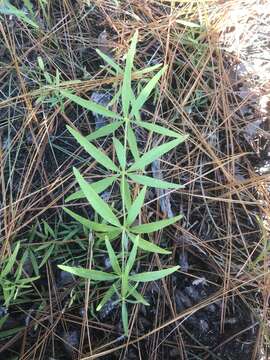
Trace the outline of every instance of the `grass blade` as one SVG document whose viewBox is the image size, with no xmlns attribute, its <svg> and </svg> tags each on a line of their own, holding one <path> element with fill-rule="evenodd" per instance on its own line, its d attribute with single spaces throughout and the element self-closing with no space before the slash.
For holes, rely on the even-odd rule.
<svg viewBox="0 0 270 360">
<path fill-rule="evenodd" d="M 139 225 L 134 227 L 130 228 L 130 232 L 131 231 L 135 233 L 151 233 L 162 229 L 177 222 L 178 221 L 182 218 L 182 215 L 179 215 L 168 219 L 157 221 L 152 223 Z"/>
<path fill-rule="evenodd" d="M 165 277 L 171 274 L 176 271 L 181 267 L 179 266 L 175 266 L 167 269 L 157 271 L 147 272 L 140 273 L 133 275 L 130 276 L 130 280 L 140 282 L 146 282 L 155 281 Z"/>
<path fill-rule="evenodd" d="M 90 184 L 86 181 L 85 180 L 80 173 L 76 168 L 73 168 L 74 174 L 83 192 L 89 203 L 100 216 L 109 223 L 118 227 L 122 227 L 119 221 L 106 202 L 103 201 L 99 195 L 95 192 Z"/>
<path fill-rule="evenodd" d="M 97 148 L 86 139 L 86 137 L 82 136 L 78 131 L 71 128 L 71 127 L 67 126 L 68 130 L 77 141 L 84 149 L 84 150 L 88 152 L 88 154 L 92 156 L 95 160 L 106 168 L 116 172 L 120 171 L 117 167 L 107 155 Z"/>
</svg>

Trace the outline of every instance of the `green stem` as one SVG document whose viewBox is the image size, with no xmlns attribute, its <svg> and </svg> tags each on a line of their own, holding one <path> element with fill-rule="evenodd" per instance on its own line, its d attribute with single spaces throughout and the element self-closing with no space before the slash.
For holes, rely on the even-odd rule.
<svg viewBox="0 0 270 360">
<path fill-rule="evenodd" d="M 126 259 L 125 254 L 127 245 L 127 241 L 126 226 L 126 212 L 125 193 L 126 173 L 126 162 L 124 168 L 122 168 L 121 184 L 122 188 L 121 194 L 122 192 L 122 202 L 123 222 L 123 226 L 121 243 L 122 259 L 122 273 L 124 273 L 125 269 Z M 124 147 L 125 157 L 127 160 L 127 134 L 129 123 L 129 119 L 125 117 L 124 137 Z"/>
</svg>

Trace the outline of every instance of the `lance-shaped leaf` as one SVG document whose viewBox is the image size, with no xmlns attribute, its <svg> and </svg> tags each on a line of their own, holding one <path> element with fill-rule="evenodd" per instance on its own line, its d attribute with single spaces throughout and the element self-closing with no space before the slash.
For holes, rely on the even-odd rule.
<svg viewBox="0 0 270 360">
<path fill-rule="evenodd" d="M 128 296 L 133 296 L 138 303 L 141 303 L 147 306 L 149 306 L 150 305 L 136 289 L 134 285 L 134 287 L 129 286 L 128 289 L 129 293 Z"/>
<path fill-rule="evenodd" d="M 104 62 L 111 66 L 115 71 L 118 74 L 122 73 L 123 71 L 121 67 L 109 56 L 104 53 L 98 49 L 96 49 L 97 54 L 104 60 Z"/>
<path fill-rule="evenodd" d="M 122 321 L 123 325 L 124 331 L 125 336 L 128 336 L 128 313 L 126 303 L 125 301 L 122 301 L 121 312 Z"/>
<path fill-rule="evenodd" d="M 181 267 L 179 266 L 175 266 L 170 268 L 162 270 L 149 272 L 145 272 L 136 274 L 130 276 L 130 280 L 138 282 L 146 282 L 155 281 L 165 277 L 171 274 L 176 271 Z"/>
<path fill-rule="evenodd" d="M 86 279 L 98 281 L 111 281 L 119 278 L 119 276 L 114 274 L 107 273 L 102 271 L 86 269 L 77 267 L 73 267 L 62 265 L 58 265 L 58 267 L 62 270 L 73 274 Z"/>
<path fill-rule="evenodd" d="M 101 105 L 94 102 L 93 101 L 84 99 L 76 95 L 72 94 L 65 90 L 61 90 L 60 93 L 65 97 L 83 107 L 93 112 L 104 116 L 107 117 L 119 119 L 122 117 L 120 115 L 115 113 L 112 111 L 107 109 Z"/>
<path fill-rule="evenodd" d="M 139 240 L 139 236 L 136 236 L 133 243 L 133 246 L 128 259 L 126 265 L 125 269 L 125 273 L 128 275 L 130 272 L 135 262 L 137 253 L 138 244 Z"/>
<path fill-rule="evenodd" d="M 173 131 L 156 124 L 142 121 L 132 121 L 138 126 L 140 126 L 148 130 L 165 136 L 177 138 L 182 139 L 182 143 L 183 142 L 188 138 L 188 135 L 179 134 L 179 133 Z"/>
<path fill-rule="evenodd" d="M 129 175 L 128 173 L 129 178 L 135 182 L 140 184 L 161 189 L 179 189 L 184 187 L 184 185 L 176 184 L 177 183 L 172 183 L 162 180 L 146 176 L 145 175 L 135 174 L 130 173 Z"/>
<path fill-rule="evenodd" d="M 138 37 L 138 31 L 136 31 L 132 38 L 131 45 L 128 51 L 126 58 L 126 63 L 124 71 L 124 75 L 121 96 L 122 94 L 122 103 L 124 116 L 127 117 L 128 115 L 129 108 L 132 97 L 131 80 L 131 76 L 136 48 L 137 41 Z"/>
<path fill-rule="evenodd" d="M 144 201 L 146 192 L 146 186 L 144 186 L 131 206 L 128 212 L 127 220 L 127 224 L 130 225 L 133 223 L 139 214 L 143 205 L 144 205 Z"/>
<path fill-rule="evenodd" d="M 130 150 L 132 154 L 135 161 L 139 160 L 139 151 L 138 149 L 136 137 L 134 132 L 130 124 L 128 124 L 127 133 L 127 138 Z"/>
<path fill-rule="evenodd" d="M 106 292 L 103 297 L 101 301 L 98 305 L 96 309 L 98 311 L 100 311 L 105 304 L 111 299 L 115 292 L 115 287 L 116 287 L 114 283 Z"/>
<path fill-rule="evenodd" d="M 24 11 L 20 10 L 19 11 L 16 7 L 9 3 L 9 1 L 1 1 L 0 4 L 0 14 L 11 15 L 18 17 L 18 18 L 24 22 L 29 24 L 30 25 L 34 28 L 39 28 L 39 25 L 35 22 L 30 19 L 28 15 L 26 15 Z"/>
<path fill-rule="evenodd" d="M 126 165 L 126 152 L 123 145 L 122 144 L 118 139 L 114 138 L 113 141 L 113 142 L 116 152 L 117 157 L 120 165 L 122 169 L 125 169 Z"/>
<path fill-rule="evenodd" d="M 110 124 L 104 126 L 100 128 L 86 136 L 86 138 L 88 141 L 92 141 L 98 139 L 102 137 L 107 136 L 117 130 L 123 123 L 123 121 L 119 120 L 121 121 L 115 121 Z"/>
<path fill-rule="evenodd" d="M 175 139 L 171 141 L 155 147 L 140 157 L 140 159 L 135 162 L 127 171 L 143 170 L 144 168 L 155 160 L 159 158 L 166 153 L 173 149 L 182 142 L 180 139 Z"/>
<path fill-rule="evenodd" d="M 144 240 L 143 238 L 139 237 L 138 242 L 138 247 L 143 250 L 149 252 L 157 253 L 167 255 L 171 253 L 171 251 L 169 251 L 160 247 L 157 245 L 149 241 Z M 128 234 L 132 242 L 136 237 L 136 235 L 135 235 L 131 233 Z"/>
<path fill-rule="evenodd" d="M 182 218 L 182 215 L 180 215 L 167 219 L 158 221 L 146 224 L 139 225 L 131 228 L 129 229 L 134 233 L 151 233 L 162 229 L 177 222 L 178 221 Z"/>
<path fill-rule="evenodd" d="M 101 223 L 97 223 L 83 217 L 77 214 L 69 209 L 65 207 L 62 209 L 77 221 L 82 224 L 85 228 L 98 232 L 106 232 L 104 233 L 116 231 L 119 229 L 113 226 Z"/>
<path fill-rule="evenodd" d="M 18 241 L 13 252 L 9 258 L 8 257 L 8 261 L 4 269 L 0 274 L 0 279 L 1 277 L 3 278 L 7 275 L 9 274 L 13 267 L 16 261 L 17 256 L 20 246 L 20 242 Z"/>
<path fill-rule="evenodd" d="M 122 200 L 122 201 L 125 205 L 125 207 L 129 212 L 129 210 L 131 206 L 131 197 L 129 185 L 126 179 L 127 178 L 121 178 L 120 187 L 121 194 Z"/>
<path fill-rule="evenodd" d="M 116 176 L 112 176 L 107 178 L 106 178 L 93 183 L 91 183 L 91 185 L 94 190 L 97 194 L 99 194 L 108 188 L 117 178 Z M 80 190 L 75 192 L 66 198 L 65 201 L 67 202 L 80 199 L 85 198 L 85 197 L 84 193 Z"/>
<path fill-rule="evenodd" d="M 111 265 L 115 273 L 119 275 L 121 274 L 121 269 L 116 255 L 115 252 L 112 247 L 109 241 L 107 235 L 105 238 L 105 242 L 109 257 Z"/>
<path fill-rule="evenodd" d="M 98 162 L 106 168 L 116 172 L 120 171 L 118 168 L 106 154 L 97 148 L 92 144 L 83 136 L 77 131 L 68 126 L 66 127 L 69 131 L 83 148 Z"/>
<path fill-rule="evenodd" d="M 89 203 L 100 216 L 109 223 L 118 227 L 122 227 L 119 221 L 106 202 L 104 202 L 100 196 L 94 191 L 92 187 L 82 176 L 79 171 L 75 168 L 73 168 L 74 174 L 83 192 Z"/>
<path fill-rule="evenodd" d="M 140 70 L 135 70 L 134 73 L 135 76 L 141 76 L 150 72 L 152 72 L 159 69 L 162 65 L 161 63 L 159 64 L 157 64 Z"/>
<path fill-rule="evenodd" d="M 165 72 L 167 67 L 165 65 L 157 74 L 153 76 L 142 90 L 139 95 L 135 101 L 132 106 L 131 116 L 132 116 L 138 112 L 142 107 L 147 100 L 152 91 L 155 87 L 157 83 L 161 77 Z"/>
</svg>

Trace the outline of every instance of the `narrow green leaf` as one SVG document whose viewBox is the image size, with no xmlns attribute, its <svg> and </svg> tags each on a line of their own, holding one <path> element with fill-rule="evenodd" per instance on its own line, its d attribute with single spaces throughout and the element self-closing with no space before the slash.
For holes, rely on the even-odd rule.
<svg viewBox="0 0 270 360">
<path fill-rule="evenodd" d="M 179 134 L 179 133 L 173 131 L 156 124 L 144 122 L 145 121 L 133 121 L 133 123 L 146 129 L 165 136 L 177 138 L 182 139 L 182 143 L 183 142 L 187 139 L 188 135 Z"/>
<path fill-rule="evenodd" d="M 98 305 L 96 309 L 98 311 L 100 311 L 105 304 L 111 299 L 115 292 L 115 284 L 113 284 L 105 293 L 102 299 Z"/>
<path fill-rule="evenodd" d="M 136 112 L 140 111 L 145 102 L 146 102 L 152 91 L 155 87 L 161 77 L 165 72 L 167 68 L 165 65 L 158 73 L 154 75 L 152 79 L 151 78 L 145 87 L 144 87 L 139 95 L 135 101 L 132 107 L 131 116 L 133 116 Z"/>
<path fill-rule="evenodd" d="M 145 240 L 143 238 L 139 237 L 138 247 L 143 250 L 149 252 L 157 253 L 166 255 L 171 254 L 171 251 L 164 249 L 155 244 Z M 130 233 L 129 232 L 129 237 L 130 237 L 133 242 L 136 236 Z"/>
<path fill-rule="evenodd" d="M 30 19 L 22 10 L 19 10 L 14 6 L 7 2 L 4 3 L 4 4 L 0 6 L 0 14 L 11 15 L 13 15 L 19 18 L 19 19 L 35 28 L 39 28 L 38 24 Z"/>
<path fill-rule="evenodd" d="M 122 200 L 122 201 L 125 205 L 125 209 L 126 208 L 128 212 L 131 206 L 131 197 L 129 185 L 126 179 L 127 178 L 121 178 L 120 187 L 121 194 Z"/>
<path fill-rule="evenodd" d="M 139 240 L 139 236 L 136 236 L 133 242 L 133 246 L 127 261 L 125 268 L 125 272 L 127 276 L 130 272 L 135 262 L 137 253 L 138 244 Z"/>
<path fill-rule="evenodd" d="M 130 232 L 131 231 L 135 233 L 151 233 L 162 229 L 177 222 L 178 221 L 182 218 L 182 215 L 180 215 L 167 219 L 158 221 L 151 223 L 139 225 L 134 227 L 130 228 Z"/>
<path fill-rule="evenodd" d="M 116 279 L 119 278 L 118 275 L 107 273 L 102 271 L 86 269 L 77 267 L 73 267 L 62 265 L 58 265 L 59 268 L 64 271 L 71 273 L 80 277 L 92 280 L 99 281 L 111 281 Z"/>
<path fill-rule="evenodd" d="M 94 102 L 93 101 L 84 99 L 76 95 L 74 95 L 65 90 L 61 90 L 60 93 L 64 96 L 70 100 L 87 109 L 93 112 L 104 116 L 107 117 L 120 119 L 122 117 L 112 111 L 107 109 L 101 105 Z"/>
<path fill-rule="evenodd" d="M 0 332 L 0 340 L 2 340 L 3 339 L 11 336 L 14 335 L 24 329 L 25 329 L 25 326 L 18 326 L 20 327 L 15 327 L 10 329 L 4 330 Z"/>
<path fill-rule="evenodd" d="M 112 247 L 109 241 L 107 235 L 105 238 L 105 242 L 106 246 L 110 261 L 112 267 L 115 273 L 119 275 L 121 274 L 121 269 L 116 255 L 115 252 Z"/>
<path fill-rule="evenodd" d="M 123 71 L 121 67 L 109 56 L 104 53 L 98 49 L 96 49 L 97 54 L 104 60 L 104 62 L 111 66 L 116 72 L 118 74 L 123 73 Z"/>
<path fill-rule="evenodd" d="M 112 133 L 118 129 L 123 123 L 123 121 L 115 121 L 111 123 L 100 128 L 86 136 L 86 138 L 88 141 L 92 141 L 108 135 Z"/>
<path fill-rule="evenodd" d="M 9 274 L 13 267 L 15 263 L 20 246 L 20 242 L 18 241 L 16 244 L 15 248 L 13 252 L 9 258 L 7 263 L 5 267 L 1 273 L 0 276 L 0 278 L 4 278 L 5 276 Z"/>
<path fill-rule="evenodd" d="M 158 64 L 145 68 L 141 70 L 135 70 L 134 72 L 134 76 L 141 76 L 150 72 L 152 72 L 158 69 L 163 65 L 161 64 Z"/>
<path fill-rule="evenodd" d="M 39 268 L 43 268 L 42 267 L 48 260 L 53 252 L 54 248 L 54 245 L 51 245 L 47 250 L 45 254 L 42 259 L 41 263 L 39 264 Z"/>
<path fill-rule="evenodd" d="M 135 162 L 129 169 L 129 171 L 139 170 L 143 170 L 144 168 L 155 160 L 159 158 L 166 153 L 173 149 L 183 141 L 180 139 L 175 139 L 171 141 L 155 147 L 140 157 L 140 159 Z"/>
<path fill-rule="evenodd" d="M 139 214 L 143 205 L 144 205 L 144 201 L 147 187 L 145 186 L 144 186 L 131 206 L 128 212 L 127 220 L 127 224 L 130 225 L 133 223 Z"/>
<path fill-rule="evenodd" d="M 74 174 L 85 196 L 90 204 L 98 214 L 104 218 L 109 223 L 118 227 L 122 227 L 119 221 L 106 202 L 103 201 L 99 195 L 95 192 L 90 184 L 86 181 L 85 180 L 80 173 L 76 168 L 73 168 Z"/>
<path fill-rule="evenodd" d="M 84 149 L 84 150 L 88 152 L 90 156 L 94 157 L 93 158 L 107 169 L 109 169 L 113 171 L 118 172 L 119 170 L 117 167 L 107 155 L 103 152 L 97 148 L 86 139 L 86 137 L 82 136 L 78 131 L 71 128 L 71 127 L 67 126 L 67 128 L 77 141 Z"/>
<path fill-rule="evenodd" d="M 135 161 L 138 161 L 139 159 L 139 151 L 138 149 L 136 137 L 134 132 L 130 124 L 128 124 L 127 137 L 128 142 L 130 150 L 132 154 Z"/>
<path fill-rule="evenodd" d="M 39 276 L 39 270 L 36 258 L 33 252 L 30 249 L 29 254 L 29 255 L 33 269 L 36 276 Z"/>
<path fill-rule="evenodd" d="M 98 194 L 102 193 L 105 190 L 110 186 L 112 185 L 112 183 L 118 178 L 115 176 L 111 176 L 98 181 L 93 183 L 91 183 L 91 185 L 94 191 Z M 67 202 L 80 199 L 85 198 L 84 193 L 80 190 L 79 190 L 68 196 L 65 200 Z"/>
<path fill-rule="evenodd" d="M 9 316 L 9 314 L 8 314 L 4 315 L 4 316 L 0 318 L 0 331 L 3 326 L 5 322 Z"/>
<path fill-rule="evenodd" d="M 86 228 L 97 232 L 110 232 L 117 231 L 117 228 L 113 226 L 101 223 L 97 223 L 83 217 L 77 214 L 69 209 L 65 207 L 62 209 L 72 217 Z"/>
<path fill-rule="evenodd" d="M 179 266 L 175 266 L 167 269 L 157 271 L 147 272 L 140 273 L 133 275 L 130 276 L 130 280 L 140 282 L 146 282 L 155 281 L 165 277 L 171 274 L 176 271 L 181 267 Z"/>
<path fill-rule="evenodd" d="M 126 165 L 126 153 L 124 147 L 118 139 L 114 138 L 113 137 L 113 142 L 116 152 L 117 157 L 120 165 L 122 169 L 125 169 Z"/>
<path fill-rule="evenodd" d="M 119 237 L 119 236 L 122 232 L 122 230 L 120 229 L 115 231 L 105 233 L 101 233 L 97 234 L 98 238 L 104 241 L 105 241 L 105 237 L 107 236 L 110 241 L 115 239 Z"/>
<path fill-rule="evenodd" d="M 124 71 L 124 75 L 122 89 L 122 102 L 124 117 L 128 117 L 129 108 L 132 96 L 131 81 L 131 76 L 136 48 L 137 41 L 138 37 L 138 31 L 136 31 L 132 39 L 131 44 L 126 57 L 126 63 Z"/>
<path fill-rule="evenodd" d="M 150 177 L 143 175 L 129 173 L 128 175 L 130 179 L 137 183 L 151 187 L 153 187 L 161 189 L 179 189 L 184 188 L 184 185 L 176 184 L 177 183 L 172 183 L 162 180 Z"/>
<path fill-rule="evenodd" d="M 45 69 L 44 63 L 42 57 L 38 56 L 37 59 L 38 65 L 41 70 L 44 71 Z"/>
<path fill-rule="evenodd" d="M 134 287 L 129 286 L 129 295 L 133 296 L 136 300 L 138 303 L 142 303 L 144 305 L 148 306 L 150 305 L 136 289 L 134 285 Z"/>
<path fill-rule="evenodd" d="M 125 336 L 128 336 L 128 315 L 126 303 L 124 300 L 122 303 L 121 312 L 122 316 L 122 320 L 124 331 Z"/>
<path fill-rule="evenodd" d="M 50 234 L 51 236 L 51 237 L 55 239 L 56 237 L 54 230 L 53 230 L 49 224 L 45 221 L 43 221 L 44 227 L 44 232 L 47 238 Z"/>
</svg>

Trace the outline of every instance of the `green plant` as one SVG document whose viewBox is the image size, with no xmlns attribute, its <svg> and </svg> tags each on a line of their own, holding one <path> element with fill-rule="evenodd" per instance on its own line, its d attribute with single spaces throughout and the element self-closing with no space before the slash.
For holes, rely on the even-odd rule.
<svg viewBox="0 0 270 360">
<path fill-rule="evenodd" d="M 39 27 L 39 26 L 35 20 L 34 17 L 33 7 L 30 1 L 28 0 L 24 0 L 24 5 L 29 13 L 30 17 L 25 13 L 25 11 L 17 9 L 17 8 L 10 3 L 10 1 L 6 0 L 0 0 L 0 14 L 8 15 L 12 15 L 16 17 L 22 21 L 23 22 L 31 26 L 36 29 L 40 28 Z"/>
<path fill-rule="evenodd" d="M 70 127 L 67 128 L 80 145 L 101 165 L 108 171 L 106 178 L 92 184 L 88 183 L 77 169 L 73 169 L 75 177 L 81 189 L 68 197 L 67 201 L 82 198 L 86 198 L 101 220 L 91 221 L 65 207 L 64 209 L 67 213 L 105 242 L 106 248 L 113 272 L 109 273 L 103 271 L 59 265 L 61 269 L 82 277 L 96 281 L 112 281 L 112 284 L 97 307 L 97 311 L 116 293 L 121 304 L 122 314 L 122 319 L 125 335 L 128 335 L 128 320 L 127 303 L 142 303 L 147 305 L 146 301 L 137 289 L 139 283 L 160 279 L 176 271 L 179 266 L 151 272 L 135 273 L 131 272 L 136 262 L 138 248 L 145 251 L 163 254 L 169 254 L 170 252 L 145 239 L 145 235 L 162 229 L 181 220 L 181 215 L 168 219 L 138 225 L 135 222 L 139 216 L 144 203 L 147 187 L 154 187 L 164 189 L 179 189 L 183 185 L 176 184 L 153 178 L 144 174 L 146 167 L 154 161 L 183 142 L 187 136 L 170 130 L 160 125 L 147 122 L 141 120 L 140 112 L 159 80 L 166 70 L 164 65 L 148 82 L 139 93 L 135 96 L 132 86 L 132 72 L 138 34 L 137 31 L 132 39 L 131 45 L 126 56 L 126 62 L 124 70 L 119 70 L 119 66 L 111 59 L 102 54 L 103 59 L 117 72 L 122 72 L 123 79 L 119 93 L 122 111 L 118 114 L 98 104 L 62 90 L 61 94 L 76 103 L 91 111 L 113 119 L 111 123 L 86 136 L 82 136 L 78 131 Z M 153 148 L 141 155 L 140 154 L 134 130 L 135 127 L 141 127 L 150 132 L 156 133 L 173 139 Z M 109 207 L 99 194 L 115 182 L 119 183 L 120 188 L 122 208 L 118 211 Z M 109 156 L 92 144 L 95 139 L 113 134 L 113 145 L 118 163 L 113 162 Z M 114 249 L 111 242 L 115 239 L 122 239 L 119 253 Z M 117 139 L 115 135 L 116 130 L 122 130 L 123 142 Z M 134 201 L 133 195 L 137 187 L 142 187 Z M 128 158 L 133 157 L 131 166 Z"/>
<path fill-rule="evenodd" d="M 16 299 L 20 291 L 27 288 L 31 287 L 31 283 L 39 277 L 23 277 L 23 266 L 24 262 L 22 258 L 15 272 L 14 268 L 20 247 L 20 242 L 17 243 L 13 252 L 8 258 L 3 261 L 2 268 L 0 274 L 0 285 L 2 294 L 1 295 L 4 301 L 3 303 L 6 308 L 8 308 L 12 301 Z"/>
<path fill-rule="evenodd" d="M 47 103 L 51 107 L 60 106 L 60 110 L 64 112 L 64 98 L 60 90 L 60 85 L 77 83 L 77 81 L 62 81 L 60 72 L 57 68 L 55 76 L 51 75 L 48 71 L 46 71 L 44 62 L 42 58 L 38 55 L 37 61 L 39 70 L 41 72 L 40 76 L 44 78 L 40 81 L 44 82 L 45 79 L 45 85 L 41 89 L 41 95 L 36 99 L 36 104 L 44 103 L 43 104 Z"/>
</svg>

